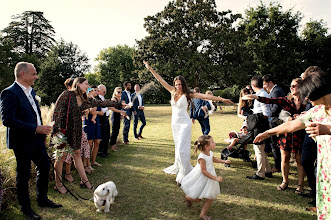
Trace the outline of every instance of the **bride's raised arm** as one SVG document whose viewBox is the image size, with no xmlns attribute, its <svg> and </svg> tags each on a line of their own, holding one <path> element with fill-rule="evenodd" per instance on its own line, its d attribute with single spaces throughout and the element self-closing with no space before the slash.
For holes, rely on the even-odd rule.
<svg viewBox="0 0 331 220">
<path fill-rule="evenodd" d="M 217 97 L 209 94 L 197 93 L 193 92 L 191 96 L 193 98 L 206 99 L 216 101 L 220 101 L 227 104 L 235 104 L 229 99 L 225 99 L 221 97 Z"/>
<path fill-rule="evenodd" d="M 150 71 L 154 76 L 164 87 L 166 89 L 171 93 L 173 92 L 174 88 L 174 87 L 168 84 L 154 69 L 149 65 L 147 61 L 144 60 L 143 62 L 148 70 L 150 70 Z"/>
</svg>

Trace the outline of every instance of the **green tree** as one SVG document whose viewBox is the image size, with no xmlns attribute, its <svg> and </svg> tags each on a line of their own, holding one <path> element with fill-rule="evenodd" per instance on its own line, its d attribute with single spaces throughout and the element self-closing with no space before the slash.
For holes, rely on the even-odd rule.
<svg viewBox="0 0 331 220">
<path fill-rule="evenodd" d="M 133 82 L 137 81 L 137 73 L 134 66 L 133 57 L 135 49 L 126 45 L 122 46 L 123 45 L 118 45 L 115 47 L 111 47 L 101 50 L 96 59 L 95 59 L 98 63 L 95 68 L 95 72 L 99 78 L 97 81 L 107 86 L 108 92 L 113 91 L 114 88 L 118 86 L 122 86 L 124 81 L 129 81 Z"/>
<path fill-rule="evenodd" d="M 234 45 L 241 39 L 233 37 L 237 35 L 234 24 L 241 15 L 232 15 L 230 11 L 222 12 L 218 12 L 216 8 L 216 4 L 214 0 L 202 1 L 204 0 L 179 0 L 172 1 L 165 7 L 163 11 L 153 16 L 148 16 L 145 20 L 144 26 L 150 35 L 141 40 L 137 41 L 138 45 L 138 50 L 135 57 L 136 63 L 141 64 L 143 59 L 150 60 L 151 64 L 160 72 L 167 82 L 171 82 L 176 75 L 183 75 L 187 81 L 189 85 L 193 87 L 198 86 L 201 88 L 208 87 L 212 85 L 225 86 L 234 82 L 224 80 L 225 76 L 230 74 L 237 75 L 235 71 L 240 57 L 237 53 L 240 52 Z M 145 74 L 146 81 L 151 79 L 150 74 Z M 226 63 L 229 66 L 225 67 Z"/>
<path fill-rule="evenodd" d="M 264 5 L 261 1 L 261 5 L 257 6 L 257 8 L 250 8 L 246 10 L 244 18 L 240 26 L 244 31 L 247 37 L 245 45 L 249 54 L 253 58 L 252 62 L 254 71 L 251 75 L 258 74 L 262 75 L 266 74 L 270 74 L 274 76 L 276 83 L 280 84 L 283 87 L 289 85 L 291 79 L 298 77 L 303 70 L 302 61 L 302 46 L 298 34 L 299 22 L 301 21 L 302 17 L 300 12 L 293 13 L 292 9 L 286 11 L 282 11 L 282 5 L 272 3 L 268 6 Z"/>
<path fill-rule="evenodd" d="M 15 50 L 20 53 L 23 53 L 31 55 L 34 54 L 39 57 L 43 57 L 50 49 L 55 41 L 53 37 L 54 37 L 55 33 L 54 29 L 48 20 L 43 16 L 43 12 L 37 11 L 26 11 L 21 14 L 16 15 L 12 17 L 13 21 L 9 25 L 9 26 L 2 30 L 3 35 L 5 40 L 9 42 L 14 45 Z"/>
<path fill-rule="evenodd" d="M 307 67 L 312 65 L 321 67 L 324 71 L 331 71 L 331 65 L 330 61 L 331 57 L 331 35 L 327 35 L 328 31 L 326 22 L 322 20 L 316 21 L 311 20 L 310 22 L 306 23 L 304 28 L 302 32 L 302 36 L 304 44 L 304 50 L 303 50 L 305 65 Z"/>
<path fill-rule="evenodd" d="M 39 78 L 36 82 L 36 87 L 38 95 L 42 98 L 42 103 L 48 105 L 56 101 L 61 92 L 65 90 L 64 82 L 67 78 L 84 76 L 84 74 L 89 70 L 90 66 L 88 63 L 89 60 L 86 54 L 79 49 L 79 47 L 71 42 L 67 43 L 62 39 L 55 44 L 47 54 L 46 58 L 42 63 L 40 67 L 40 71 Z"/>
</svg>

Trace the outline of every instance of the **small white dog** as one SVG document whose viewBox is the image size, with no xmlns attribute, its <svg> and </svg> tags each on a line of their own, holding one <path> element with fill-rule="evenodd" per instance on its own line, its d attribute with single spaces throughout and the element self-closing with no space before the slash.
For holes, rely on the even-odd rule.
<svg viewBox="0 0 331 220">
<path fill-rule="evenodd" d="M 106 213 L 110 211 L 110 205 L 114 203 L 115 197 L 116 196 L 118 195 L 118 190 L 117 192 L 116 186 L 113 181 L 109 181 L 107 182 L 102 184 L 97 187 L 94 192 L 94 203 L 97 209 L 96 211 L 98 212 L 102 212 L 101 211 L 102 206 L 104 206 L 104 212 Z"/>
</svg>

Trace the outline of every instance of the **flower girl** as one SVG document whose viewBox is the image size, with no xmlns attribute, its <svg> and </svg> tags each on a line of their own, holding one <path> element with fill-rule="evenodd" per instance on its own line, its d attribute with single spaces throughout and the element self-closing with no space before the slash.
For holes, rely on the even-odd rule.
<svg viewBox="0 0 331 220">
<path fill-rule="evenodd" d="M 211 150 L 215 149 L 216 144 L 211 136 L 207 135 L 201 135 L 195 143 L 195 151 L 196 153 L 198 148 L 201 152 L 198 157 L 197 164 L 190 173 L 183 178 L 181 185 L 182 189 L 186 195 L 185 196 L 187 206 L 191 206 L 193 204 L 190 202 L 200 202 L 204 197 L 206 200 L 201 210 L 200 217 L 202 219 L 212 219 L 206 214 L 212 202 L 220 193 L 220 187 L 218 182 L 222 182 L 223 180 L 222 176 L 217 176 L 212 162 L 219 163 L 224 163 L 228 164 L 232 163 L 228 160 L 222 160 L 213 156 L 213 152 Z"/>
</svg>

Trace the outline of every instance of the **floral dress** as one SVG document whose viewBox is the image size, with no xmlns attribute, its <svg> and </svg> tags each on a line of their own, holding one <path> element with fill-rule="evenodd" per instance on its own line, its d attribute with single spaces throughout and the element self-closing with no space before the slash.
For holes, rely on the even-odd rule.
<svg viewBox="0 0 331 220">
<path fill-rule="evenodd" d="M 278 145 L 281 149 L 285 151 L 289 151 L 293 153 L 301 153 L 302 146 L 304 138 L 306 133 L 305 130 L 301 130 L 291 133 L 287 133 L 280 135 L 279 136 L 278 141 Z M 280 106 L 285 110 L 289 112 L 292 116 L 296 114 L 301 114 L 305 109 L 306 105 L 303 104 L 302 103 L 298 110 L 295 103 L 293 98 L 290 101 L 287 97 L 273 98 L 260 97 L 259 96 L 258 101 L 268 104 L 276 104 Z"/>
<path fill-rule="evenodd" d="M 75 92 L 66 90 L 60 95 L 55 104 L 55 107 L 53 115 L 53 119 L 55 122 L 53 129 L 53 135 L 60 131 L 60 128 L 66 129 L 66 134 L 65 135 L 67 139 L 68 144 L 72 149 L 77 150 L 81 148 L 82 128 L 82 122 L 81 118 L 83 114 L 83 110 L 93 107 L 115 107 L 120 110 L 122 107 L 121 103 L 112 101 L 108 99 L 102 101 L 89 98 L 89 103 L 84 103 L 80 106 L 78 106 Z M 68 119 L 67 130 L 66 128 L 66 124 L 69 98 L 70 98 L 69 111 L 69 115 Z"/>
<path fill-rule="evenodd" d="M 317 190 L 316 200 L 318 219 L 331 219 L 331 173 L 331 135 L 320 135 L 316 137 L 318 149 L 317 158 L 317 179 L 316 192 Z M 299 117 L 300 121 L 305 124 L 313 122 L 324 124 L 331 125 L 331 116 L 326 113 L 324 105 L 320 105 L 311 109 L 305 114 Z"/>
</svg>

